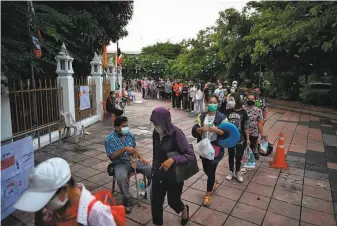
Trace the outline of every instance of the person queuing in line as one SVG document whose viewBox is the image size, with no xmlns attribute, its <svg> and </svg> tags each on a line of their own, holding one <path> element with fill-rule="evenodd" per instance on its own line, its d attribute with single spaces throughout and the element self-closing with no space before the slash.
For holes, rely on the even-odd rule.
<svg viewBox="0 0 337 226">
<path fill-rule="evenodd" d="M 159 98 L 160 100 L 164 100 L 166 99 L 165 94 L 165 83 L 162 78 L 161 80 L 160 78 L 160 81 L 158 81 L 158 86 L 157 84 L 159 94 Z"/>
<path fill-rule="evenodd" d="M 212 88 L 211 87 L 211 83 L 209 82 L 207 83 L 206 83 L 203 91 L 204 95 L 204 99 L 203 106 L 204 104 L 204 109 L 207 109 L 207 101 L 209 96 L 213 94 Z"/>
<path fill-rule="evenodd" d="M 246 104 L 245 111 L 246 109 L 249 119 L 249 133 L 250 147 L 254 154 L 256 160 L 260 159 L 259 158 L 259 153 L 257 149 L 259 135 L 263 138 L 265 137 L 263 127 L 263 119 L 262 110 L 258 108 L 254 105 L 256 100 L 254 95 L 252 94 L 248 94 Z"/>
<path fill-rule="evenodd" d="M 172 103 L 172 108 L 175 108 L 177 103 L 177 102 L 176 98 L 177 99 L 175 91 L 176 89 L 176 83 L 175 80 L 172 84 L 171 89 L 172 97 L 171 95 Z"/>
<path fill-rule="evenodd" d="M 115 118 L 114 125 L 115 129 L 112 133 L 108 135 L 105 141 L 105 145 L 106 153 L 113 165 L 114 172 L 117 183 L 123 196 L 123 203 L 125 207 L 127 214 L 131 212 L 133 204 L 132 198 L 129 191 L 129 179 L 128 175 L 135 170 L 131 167 L 131 158 L 134 157 L 138 158 L 136 169 L 136 171 L 141 173 L 145 175 L 150 182 L 151 171 L 151 167 L 147 161 L 142 157 L 136 149 L 136 143 L 135 138 L 130 131 L 128 124 L 128 120 L 125 116 L 121 116 Z"/>
<path fill-rule="evenodd" d="M 154 125 L 153 138 L 153 155 L 152 178 L 152 188 L 151 203 L 152 221 L 155 226 L 163 225 L 163 206 L 165 197 L 167 192 L 167 198 L 168 204 L 177 214 L 181 213 L 181 225 L 187 224 L 189 220 L 189 206 L 184 204 L 181 199 L 181 195 L 183 190 L 184 182 L 176 182 L 176 180 L 171 178 L 172 173 L 170 169 L 173 164 L 183 164 L 196 158 L 192 146 L 189 144 L 187 139 L 182 130 L 172 124 L 170 112 L 167 109 L 160 107 L 153 110 L 150 120 Z M 167 153 L 174 151 L 180 153 L 171 158 L 168 158 Z"/>
<path fill-rule="evenodd" d="M 86 225 L 116 226 L 116 223 L 112 214 L 110 207 L 105 205 L 98 201 L 95 202 L 95 197 L 87 190 L 83 184 L 77 184 L 71 174 L 70 166 L 64 159 L 58 158 L 51 158 L 41 163 L 34 168 L 30 174 L 28 188 L 14 205 L 14 208 L 26 212 L 36 212 L 35 225 L 65 225 L 69 226 Z M 90 204 L 92 207 L 90 211 L 88 211 Z"/>
<path fill-rule="evenodd" d="M 267 119 L 267 110 L 265 100 L 265 98 L 264 98 L 260 88 L 258 87 L 254 87 L 253 92 L 255 93 L 256 99 L 255 105 L 262 110 L 263 116 L 263 120 L 266 121 Z"/>
<path fill-rule="evenodd" d="M 189 102 L 189 89 L 188 84 L 184 83 L 186 84 L 182 87 L 181 95 L 182 97 L 183 111 L 187 111 L 189 107 L 188 108 Z"/>
<path fill-rule="evenodd" d="M 218 111 L 219 100 L 216 95 L 209 95 L 207 103 L 207 112 L 202 113 L 197 116 L 196 123 L 192 129 L 192 136 L 196 138 L 198 143 L 205 138 L 209 138 L 214 149 L 217 149 L 214 160 L 211 160 L 201 157 L 202 161 L 203 169 L 207 177 L 207 189 L 206 193 L 204 197 L 203 205 L 207 207 L 211 205 L 212 201 L 212 195 L 216 187 L 215 175 L 216 171 L 219 161 L 223 158 L 225 153 L 224 148 L 220 147 L 219 143 L 218 143 L 220 139 L 225 139 L 229 136 L 228 132 L 227 132 L 217 127 L 223 122 L 227 121 L 226 116 Z"/>
<path fill-rule="evenodd" d="M 240 95 L 237 93 L 231 93 L 229 96 L 227 101 L 226 114 L 228 121 L 236 126 L 240 132 L 240 139 L 236 146 L 228 149 L 228 158 L 230 170 L 226 178 L 227 180 L 231 180 L 235 176 L 238 182 L 243 182 L 243 178 L 240 172 L 241 165 L 241 161 L 244 154 L 245 148 L 250 145 L 249 134 L 249 120 L 247 112 L 243 107 L 241 101 Z M 235 172 L 234 169 L 234 157 L 235 159 Z"/>
<path fill-rule="evenodd" d="M 195 104 L 196 100 L 195 102 L 196 92 L 197 90 L 195 85 L 191 84 L 189 90 L 189 110 L 193 113 L 195 109 L 194 106 L 195 108 Z"/>
<path fill-rule="evenodd" d="M 172 85 L 169 79 L 167 79 L 167 80 L 164 87 L 165 95 L 164 93 L 165 97 L 165 100 L 170 100 L 171 98 L 172 89 Z"/>
<path fill-rule="evenodd" d="M 150 99 L 157 99 L 157 86 L 154 80 L 151 80 L 150 87 L 149 86 L 150 90 Z"/>
<path fill-rule="evenodd" d="M 201 89 L 201 85 L 198 85 L 196 88 L 197 92 L 196 90 L 195 101 L 195 111 L 200 114 L 201 113 L 203 112 L 203 102 L 204 94 L 202 90 Z"/>
<path fill-rule="evenodd" d="M 177 82 L 174 87 L 173 87 L 176 98 L 175 97 L 176 101 L 176 107 L 177 109 L 181 109 L 181 103 L 182 105 L 181 101 L 182 103 L 181 93 L 183 85 L 184 84 L 180 83 L 180 81 L 177 81 Z"/>
</svg>

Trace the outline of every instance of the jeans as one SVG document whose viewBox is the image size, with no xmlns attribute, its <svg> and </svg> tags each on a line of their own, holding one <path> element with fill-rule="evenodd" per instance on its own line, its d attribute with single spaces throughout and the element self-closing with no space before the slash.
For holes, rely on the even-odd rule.
<svg viewBox="0 0 337 226">
<path fill-rule="evenodd" d="M 167 192 L 167 197 L 168 205 L 178 214 L 184 210 L 185 206 L 181 199 L 182 192 L 184 183 L 183 182 L 179 183 L 171 181 L 170 182 L 166 176 L 165 178 L 165 173 L 159 173 L 162 175 L 158 175 L 154 171 L 152 174 L 152 189 L 151 206 L 151 210 L 153 219 L 152 220 L 154 225 L 163 225 L 163 209 L 164 199 Z M 159 172 L 161 171 L 156 171 Z"/>
<path fill-rule="evenodd" d="M 234 157 L 235 159 L 235 166 L 236 172 L 240 171 L 241 166 L 241 162 L 246 146 L 246 142 L 242 141 L 235 146 L 236 147 L 230 148 L 228 150 L 228 158 L 230 170 L 232 172 L 234 172 Z"/>
<path fill-rule="evenodd" d="M 176 96 L 173 92 L 172 97 L 172 107 L 175 108 L 176 106 Z"/>
<path fill-rule="evenodd" d="M 135 171 L 134 170 L 131 166 L 132 165 L 124 163 L 120 163 L 116 165 L 115 164 L 114 169 L 115 177 L 118 185 L 123 195 L 123 202 L 126 207 L 128 204 L 128 200 L 130 200 L 131 196 L 129 190 L 129 174 Z M 147 177 L 149 182 L 150 182 L 151 176 L 151 166 L 149 166 L 142 164 L 137 164 L 136 171 L 143 174 Z"/>
<path fill-rule="evenodd" d="M 195 111 L 198 113 L 202 113 L 203 110 L 201 109 L 203 109 L 202 106 L 203 105 L 202 100 L 195 100 Z"/>
<path fill-rule="evenodd" d="M 176 96 L 176 106 L 179 110 L 181 108 L 182 96 L 180 95 L 181 96 Z"/>
<path fill-rule="evenodd" d="M 212 165 L 212 161 L 205 158 L 202 158 L 202 162 L 203 168 L 204 171 L 207 176 L 207 192 L 210 192 L 214 189 L 213 188 L 215 181 L 215 177 L 216 169 L 218 165 L 218 162 L 213 164 Z"/>
</svg>

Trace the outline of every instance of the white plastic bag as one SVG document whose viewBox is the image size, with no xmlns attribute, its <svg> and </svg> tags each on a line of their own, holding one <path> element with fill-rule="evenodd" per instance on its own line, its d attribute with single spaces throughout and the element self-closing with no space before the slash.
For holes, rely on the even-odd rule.
<svg viewBox="0 0 337 226">
<path fill-rule="evenodd" d="M 246 168 L 255 168 L 255 164 L 256 160 L 255 159 L 254 154 L 249 146 L 247 146 L 244 152 L 244 154 L 241 161 L 243 166 L 241 167 Z"/>
<path fill-rule="evenodd" d="M 214 148 L 212 147 L 210 139 L 206 138 L 205 138 L 201 140 L 201 141 L 196 144 L 195 148 L 195 152 L 200 155 L 200 156 L 210 160 L 214 160 L 215 152 Z"/>
<path fill-rule="evenodd" d="M 262 140 L 261 140 L 260 144 L 259 153 L 261 153 L 263 155 L 267 155 L 269 144 L 268 140 L 264 139 Z"/>
<path fill-rule="evenodd" d="M 152 182 L 150 182 L 150 183 L 146 188 L 147 199 L 150 205 L 151 205 L 151 201 L 152 191 Z"/>
</svg>

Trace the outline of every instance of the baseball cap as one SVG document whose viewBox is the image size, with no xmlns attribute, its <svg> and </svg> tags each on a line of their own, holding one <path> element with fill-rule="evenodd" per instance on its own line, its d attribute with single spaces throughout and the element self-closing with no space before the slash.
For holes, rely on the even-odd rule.
<svg viewBox="0 0 337 226">
<path fill-rule="evenodd" d="M 61 158 L 52 158 L 43 162 L 36 166 L 32 171 L 29 177 L 29 181 L 28 188 L 14 205 L 14 208 L 27 212 L 36 212 L 42 209 L 48 203 L 58 190 L 60 188 L 66 184 L 70 180 L 71 176 L 71 172 L 69 164 L 65 160 Z"/>
</svg>

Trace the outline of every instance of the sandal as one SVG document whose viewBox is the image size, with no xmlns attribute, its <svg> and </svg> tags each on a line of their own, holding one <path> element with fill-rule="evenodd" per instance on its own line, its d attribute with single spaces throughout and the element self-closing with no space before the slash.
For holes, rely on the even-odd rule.
<svg viewBox="0 0 337 226">
<path fill-rule="evenodd" d="M 206 196 L 205 195 L 203 204 L 205 207 L 209 207 L 212 203 L 212 197 L 210 196 Z"/>
<path fill-rule="evenodd" d="M 189 212 L 189 206 L 187 205 L 185 205 L 185 207 L 187 211 L 187 218 L 183 219 L 182 217 L 181 221 L 181 225 L 186 225 L 188 222 L 190 217 Z"/>
</svg>

